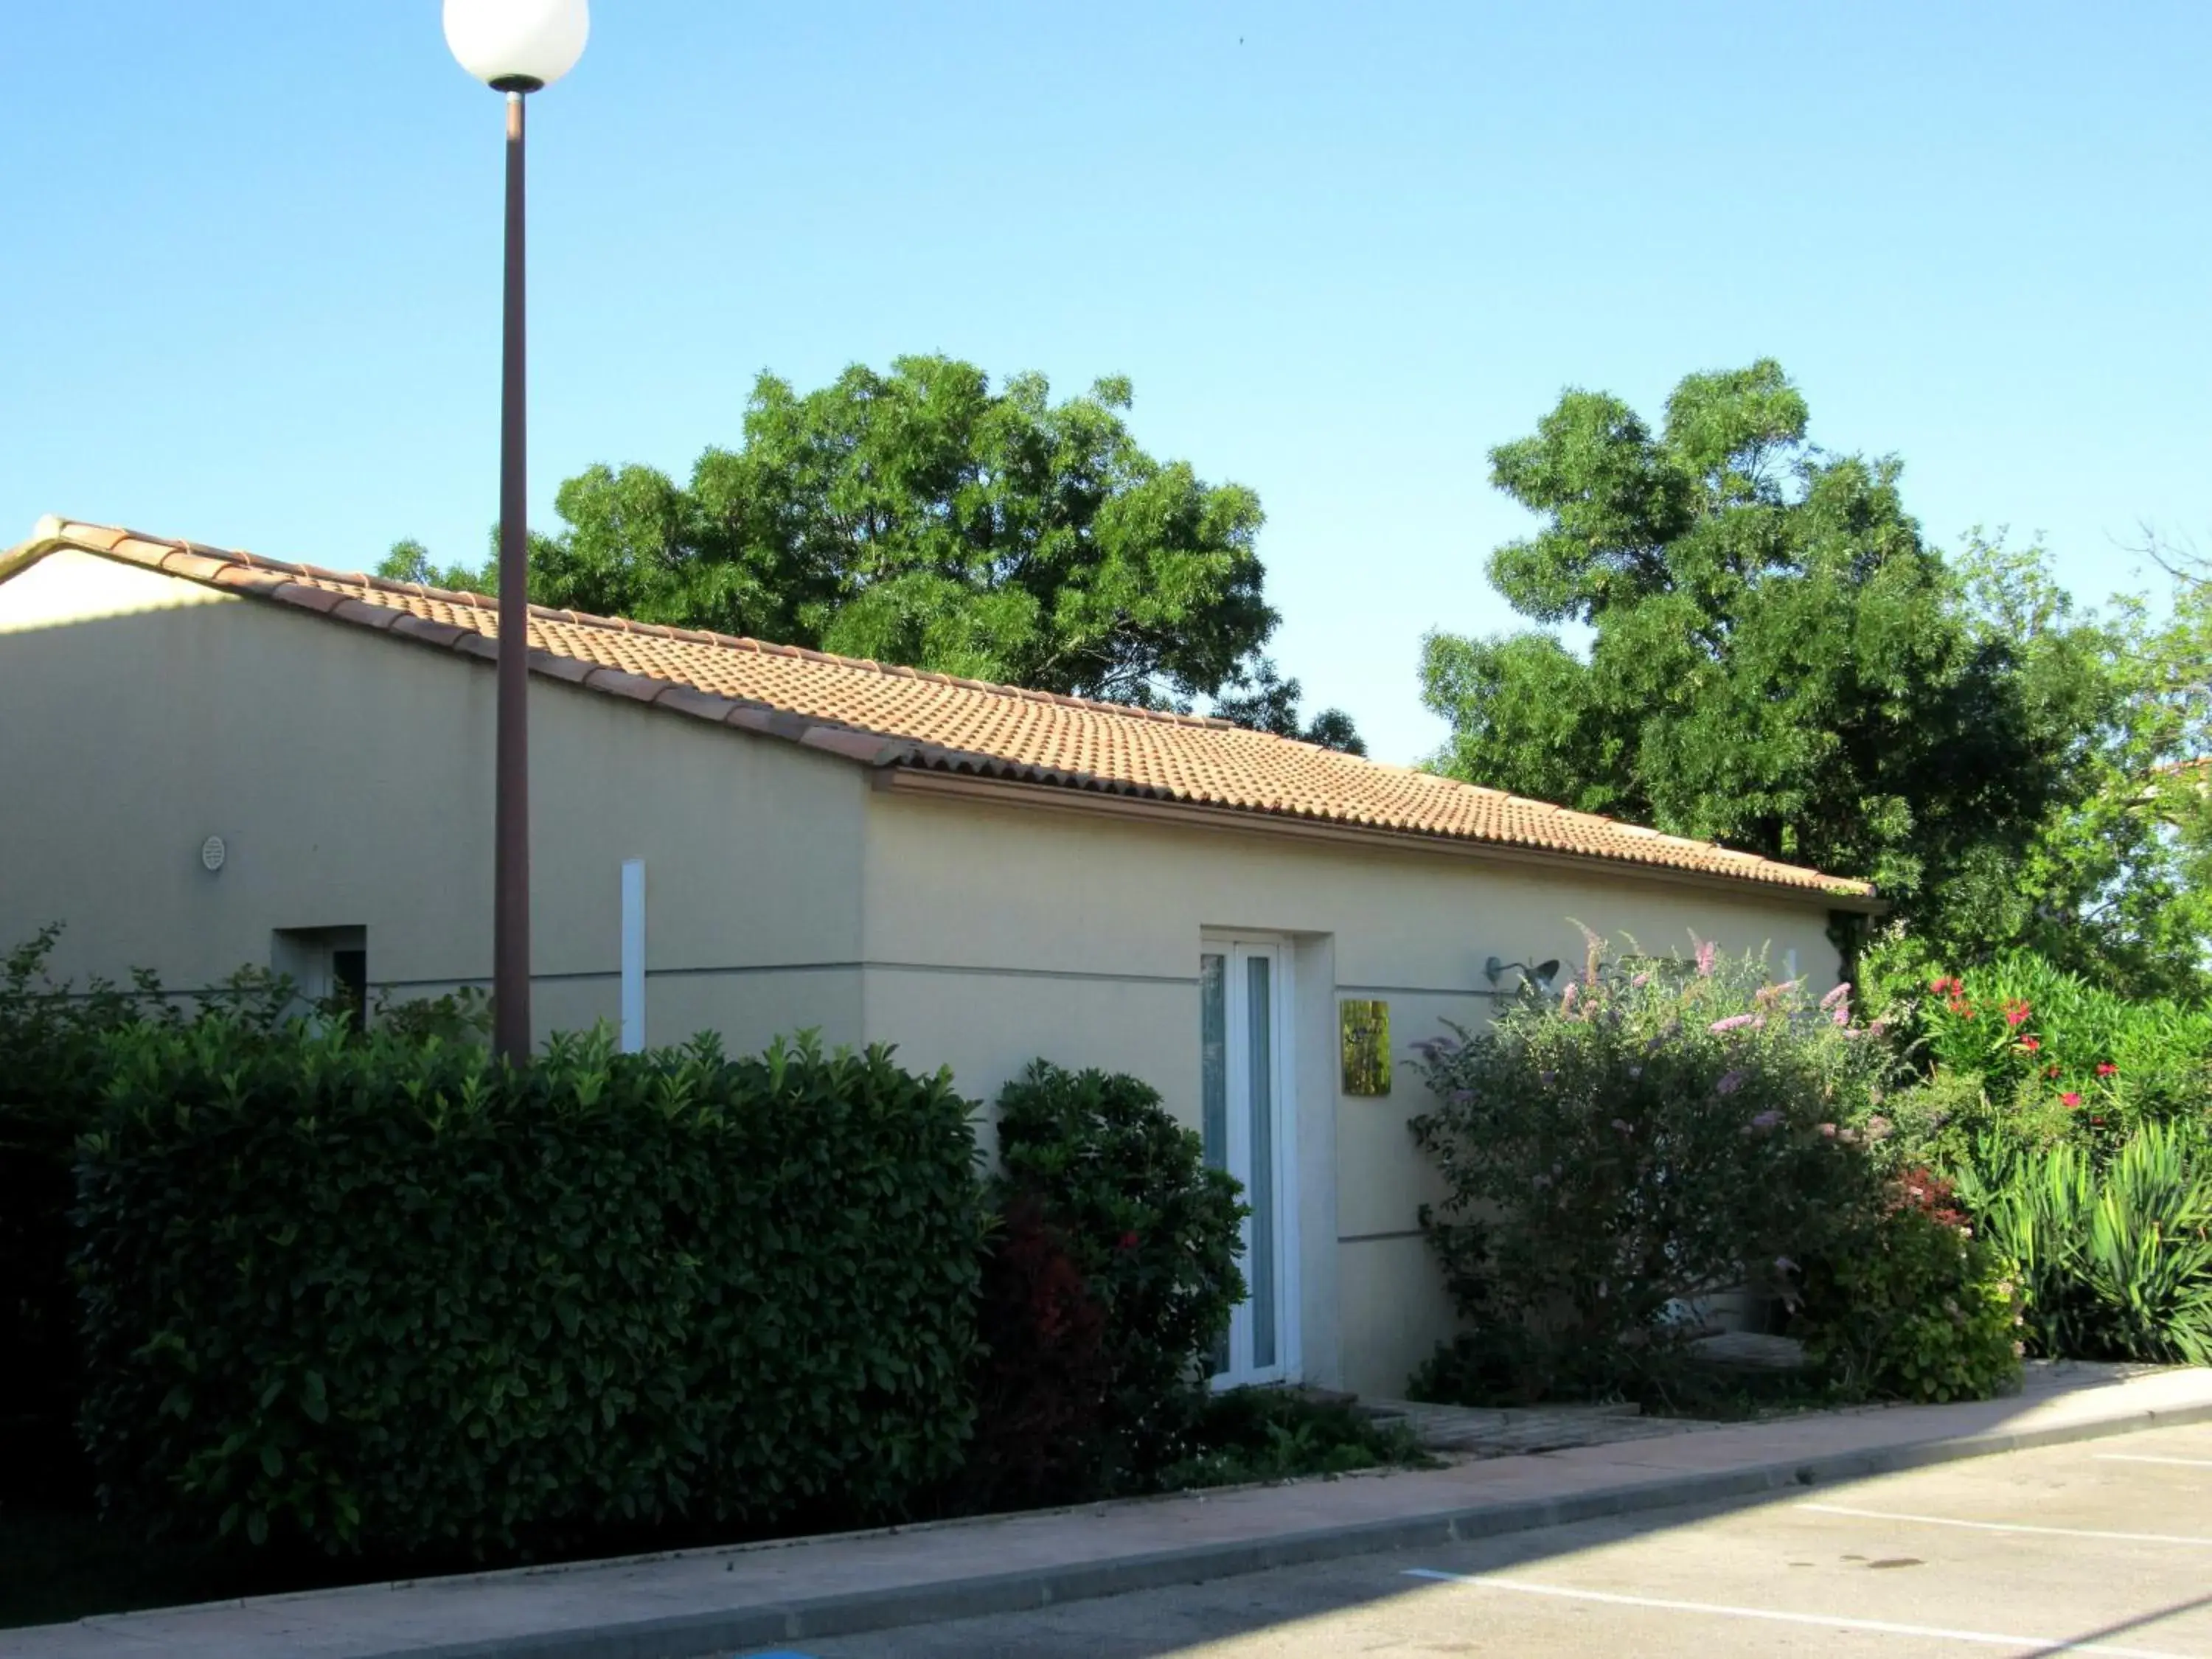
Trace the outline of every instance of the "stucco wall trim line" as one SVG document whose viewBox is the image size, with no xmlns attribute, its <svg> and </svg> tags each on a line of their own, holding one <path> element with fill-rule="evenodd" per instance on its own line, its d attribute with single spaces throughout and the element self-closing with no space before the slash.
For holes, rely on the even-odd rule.
<svg viewBox="0 0 2212 1659">
<path fill-rule="evenodd" d="M 661 967 L 647 969 L 647 981 L 805 973 L 876 972 L 1158 986 L 1195 989 L 1200 981 L 1196 975 L 1149 975 L 1088 970 L 852 959 L 814 962 Z M 489 977 L 439 975 L 399 980 L 372 980 L 372 989 L 407 990 L 434 987 L 489 986 Z M 532 972 L 534 985 L 618 980 L 619 969 Z"/>
<path fill-rule="evenodd" d="M 647 981 L 792 974 L 856 972 L 869 965 L 859 961 L 817 962 L 670 967 L 647 969 Z M 489 976 L 437 975 L 415 978 L 370 981 L 371 989 L 398 990 L 469 987 L 488 989 L 492 982 Z M 546 985 L 618 981 L 621 970 L 617 969 L 532 972 L 532 983 Z"/>
<path fill-rule="evenodd" d="M 1388 996 L 1391 995 L 1466 998 L 1497 1000 L 1506 999 L 1516 994 L 1494 988 L 1449 988 L 1392 985 L 1362 985 L 1340 984 L 1334 988 L 1340 996 Z"/>
<path fill-rule="evenodd" d="M 1197 975 L 1157 975 L 1090 970 L 875 961 L 858 964 L 869 971 L 1047 980 L 1053 981 L 1163 986 L 1195 989 L 1201 982 Z"/>
</svg>

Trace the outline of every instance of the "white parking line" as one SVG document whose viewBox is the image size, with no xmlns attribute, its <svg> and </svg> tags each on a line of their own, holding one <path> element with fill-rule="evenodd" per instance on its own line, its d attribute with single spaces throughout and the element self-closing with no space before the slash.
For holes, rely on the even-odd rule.
<svg viewBox="0 0 2212 1659">
<path fill-rule="evenodd" d="M 2106 1461 L 2212 1468 L 2212 1459 L 2117 1454 L 2097 1454 L 2097 1461 Z"/>
<path fill-rule="evenodd" d="M 1433 1570 L 1410 1569 L 1403 1576 L 1545 1597 L 1844 1630 L 2045 1652 L 2110 1656 L 2113 1659 L 2192 1659 L 2192 1656 L 2039 1635 L 2002 1634 L 1822 1614 L 1804 1613 L 1570 1589 L 1498 1577 L 1456 1574 Z"/>
<path fill-rule="evenodd" d="M 1793 1507 L 1829 1515 L 2001 1533 L 2212 1547 L 2212 1536 L 2153 1534 L 1974 1521 L 1804 1502 Z"/>
</svg>

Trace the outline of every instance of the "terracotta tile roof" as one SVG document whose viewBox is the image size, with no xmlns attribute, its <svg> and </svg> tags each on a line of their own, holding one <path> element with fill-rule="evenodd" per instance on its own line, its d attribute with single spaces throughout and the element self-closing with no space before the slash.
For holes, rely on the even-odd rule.
<svg viewBox="0 0 2212 1659">
<path fill-rule="evenodd" d="M 532 607 L 532 671 L 704 719 L 776 735 L 877 765 L 914 767 L 1286 817 L 1412 836 L 1494 844 L 1744 881 L 1845 901 L 1872 899 L 1872 886 L 1723 848 L 1197 717 L 1140 710 L 733 637 Z M 33 541 L 0 560 L 0 577 L 55 546 L 70 546 L 479 657 L 491 657 L 498 629 L 495 600 L 99 526 L 44 520 Z"/>
</svg>

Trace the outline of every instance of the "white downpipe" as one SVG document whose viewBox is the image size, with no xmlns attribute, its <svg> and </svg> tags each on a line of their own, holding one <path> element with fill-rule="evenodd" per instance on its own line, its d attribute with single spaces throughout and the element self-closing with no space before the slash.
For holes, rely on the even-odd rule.
<svg viewBox="0 0 2212 1659">
<path fill-rule="evenodd" d="M 641 1053 L 646 1045 L 645 964 L 646 961 L 646 898 L 645 863 L 641 858 L 624 860 L 621 873 L 620 1050 L 624 1053 Z"/>
</svg>

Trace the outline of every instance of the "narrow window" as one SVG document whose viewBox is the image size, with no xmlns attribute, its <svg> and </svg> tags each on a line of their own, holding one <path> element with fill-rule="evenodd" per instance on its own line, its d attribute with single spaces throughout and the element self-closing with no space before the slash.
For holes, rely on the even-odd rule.
<svg viewBox="0 0 2212 1659">
<path fill-rule="evenodd" d="M 1285 1207 L 1296 1186 L 1291 1167 L 1284 1010 L 1288 1000 L 1288 951 L 1279 940 L 1206 940 L 1200 962 L 1200 1123 L 1206 1162 L 1237 1180 L 1248 1212 L 1243 1225 L 1243 1271 L 1248 1295 L 1234 1311 L 1224 1341 L 1214 1357 L 1214 1387 L 1277 1381 L 1295 1371 L 1295 1218 Z"/>
<path fill-rule="evenodd" d="M 1253 1367 L 1260 1371 L 1276 1366 L 1277 1264 L 1274 1125 L 1275 1091 L 1273 1072 L 1273 956 L 1255 953 L 1247 959 L 1248 1108 L 1250 1125 L 1248 1200 L 1252 1211 L 1247 1267 L 1253 1318 Z"/>
<path fill-rule="evenodd" d="M 1211 1168 L 1229 1170 L 1225 956 L 1208 952 L 1200 957 L 1202 1130 L 1205 1163 Z"/>
</svg>

